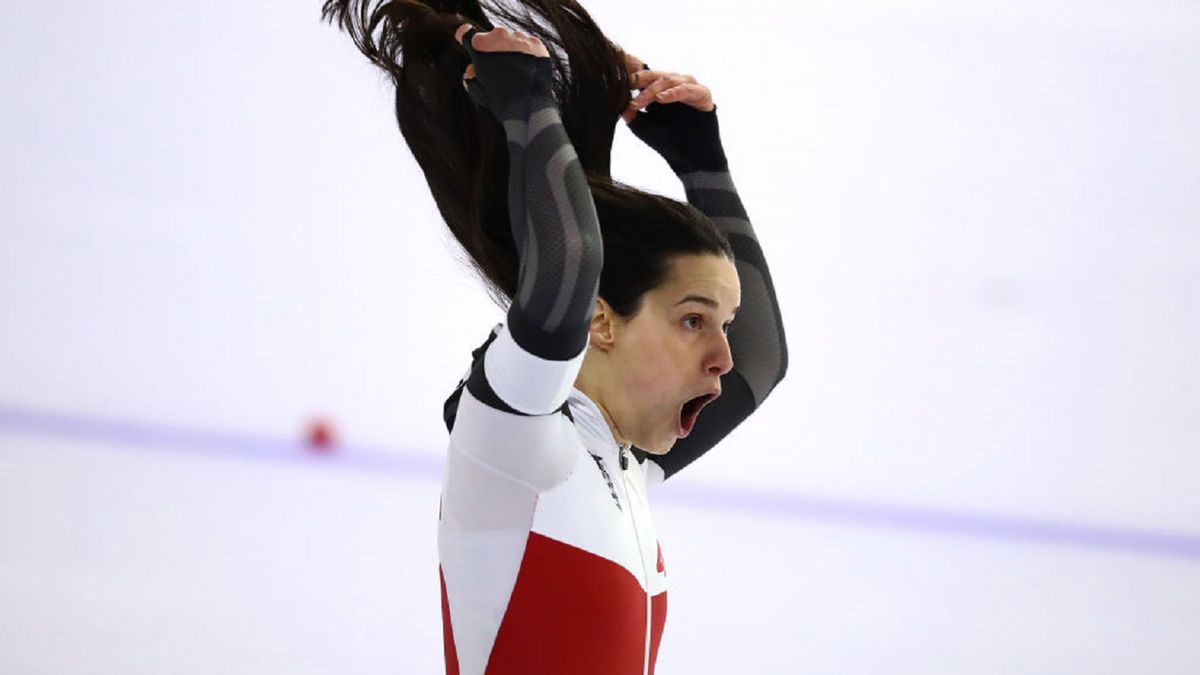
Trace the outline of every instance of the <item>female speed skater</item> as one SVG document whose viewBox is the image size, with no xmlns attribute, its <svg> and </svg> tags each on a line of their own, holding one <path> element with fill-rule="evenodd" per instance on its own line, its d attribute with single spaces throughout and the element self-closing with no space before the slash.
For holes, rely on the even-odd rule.
<svg viewBox="0 0 1200 675">
<path fill-rule="evenodd" d="M 397 121 L 447 225 L 507 318 L 493 328 L 443 409 L 450 442 L 440 504 L 438 543 L 446 672 L 478 674 L 653 673 L 666 615 L 666 570 L 647 502 L 647 491 L 702 456 L 759 407 L 787 371 L 787 347 L 772 279 L 761 247 L 732 182 L 710 90 L 689 75 L 651 69 L 608 39 L 575 0 L 327 0 L 322 9 L 395 84 Z M 666 160 L 685 188 L 687 204 L 620 184 L 610 176 L 610 151 L 618 119 Z"/>
</svg>

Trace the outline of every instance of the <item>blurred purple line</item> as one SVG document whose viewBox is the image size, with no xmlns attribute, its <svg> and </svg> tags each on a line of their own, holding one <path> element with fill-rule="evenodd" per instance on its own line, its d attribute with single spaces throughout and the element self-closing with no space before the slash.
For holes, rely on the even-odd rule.
<svg viewBox="0 0 1200 675">
<path fill-rule="evenodd" d="M 805 519 L 893 530 L 914 530 L 934 533 L 1101 549 L 1146 555 L 1174 557 L 1200 560 L 1200 539 L 1198 535 L 1000 515 L 918 507 L 788 493 L 773 493 L 746 489 L 666 483 L 656 491 L 655 501 L 727 512 L 741 512 L 793 520 Z"/>
<path fill-rule="evenodd" d="M 91 443 L 108 443 L 190 453 L 241 460 L 291 463 L 328 466 L 336 468 L 432 479 L 440 478 L 444 463 L 437 458 L 359 445 L 353 446 L 337 445 L 325 452 L 310 447 L 299 439 L 289 440 L 246 434 L 210 431 L 151 423 L 123 421 L 73 415 L 30 411 L 0 404 L 0 431 L 79 440 Z"/>
<path fill-rule="evenodd" d="M 655 490 L 655 501 L 724 512 L 738 512 L 790 520 L 813 520 L 891 530 L 905 530 L 1096 549 L 1200 560 L 1200 535 L 1196 535 L 936 509 L 844 499 L 670 482 Z M 0 432 L 73 439 L 93 443 L 105 443 L 185 451 L 198 454 L 242 460 L 295 463 L 421 479 L 440 479 L 443 465 L 441 458 L 366 446 L 337 446 L 328 453 L 317 452 L 303 443 L 253 435 L 207 431 L 158 424 L 112 420 L 32 411 L 0 405 Z"/>
</svg>

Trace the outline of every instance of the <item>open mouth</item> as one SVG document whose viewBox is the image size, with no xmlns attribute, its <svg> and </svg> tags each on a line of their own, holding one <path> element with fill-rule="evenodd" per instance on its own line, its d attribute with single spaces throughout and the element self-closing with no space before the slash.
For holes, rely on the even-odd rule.
<svg viewBox="0 0 1200 675">
<path fill-rule="evenodd" d="M 688 436 L 694 427 L 699 414 L 702 408 L 710 402 L 719 396 L 719 392 L 715 393 L 710 392 L 691 399 L 684 403 L 681 407 L 679 415 L 677 432 L 679 437 L 683 438 Z"/>
</svg>

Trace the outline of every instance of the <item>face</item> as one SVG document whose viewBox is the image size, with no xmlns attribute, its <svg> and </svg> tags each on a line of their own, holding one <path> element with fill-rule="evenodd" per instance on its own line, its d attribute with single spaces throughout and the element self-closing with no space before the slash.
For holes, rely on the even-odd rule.
<svg viewBox="0 0 1200 675">
<path fill-rule="evenodd" d="M 616 317 L 606 352 L 606 379 L 610 385 L 604 406 L 623 437 L 643 449 L 658 454 L 667 452 L 681 435 L 681 412 L 686 432 L 695 418 L 691 405 L 681 410 L 690 399 L 720 391 L 720 379 L 733 365 L 726 332 L 741 302 L 740 282 L 734 263 L 720 255 L 674 255 L 667 281 L 644 295 L 640 311 L 627 321 Z"/>
</svg>

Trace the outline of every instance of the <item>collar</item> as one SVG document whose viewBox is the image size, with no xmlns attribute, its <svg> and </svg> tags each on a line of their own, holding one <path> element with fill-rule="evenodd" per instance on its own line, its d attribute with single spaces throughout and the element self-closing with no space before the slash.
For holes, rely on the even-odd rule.
<svg viewBox="0 0 1200 675">
<path fill-rule="evenodd" d="M 618 453 L 623 449 L 627 454 L 630 450 L 630 444 L 618 444 L 610 426 L 596 403 L 580 390 L 573 387 L 568 397 L 568 402 L 575 425 L 579 428 L 582 434 L 596 441 L 599 446 Z"/>
</svg>

